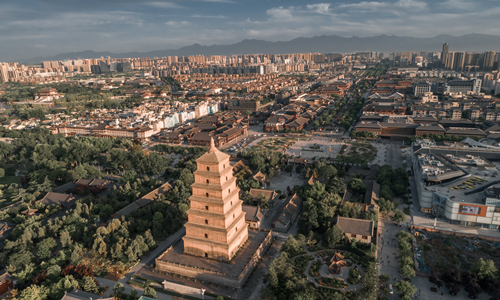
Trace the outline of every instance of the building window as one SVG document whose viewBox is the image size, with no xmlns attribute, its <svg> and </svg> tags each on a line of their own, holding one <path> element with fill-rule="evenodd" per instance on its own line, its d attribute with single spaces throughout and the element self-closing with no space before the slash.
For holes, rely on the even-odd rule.
<svg viewBox="0 0 500 300">
<path fill-rule="evenodd" d="M 207 207 L 206 205 L 205 208 L 208 212 L 209 208 L 208 205 Z"/>
<path fill-rule="evenodd" d="M 223 164 L 223 169 L 225 169 L 225 164 Z"/>
<path fill-rule="evenodd" d="M 229 194 L 231 192 L 229 188 L 228 191 Z"/>
<path fill-rule="evenodd" d="M 230 204 L 232 207 L 233 202 L 231 200 Z"/>
<path fill-rule="evenodd" d="M 235 230 L 237 233 L 238 228 L 236 226 Z"/>
<path fill-rule="evenodd" d="M 208 224 L 208 220 L 205 220 L 205 224 L 209 225 Z"/>
<path fill-rule="evenodd" d="M 205 258 L 208 258 L 208 253 L 205 253 Z"/>
<path fill-rule="evenodd" d="M 368 239 L 368 237 L 364 235 L 363 234 L 362 239 L 366 239 L 364 240 Z"/>
<path fill-rule="evenodd" d="M 206 183 L 209 184 L 209 179 L 206 179 Z"/>
<path fill-rule="evenodd" d="M 226 175 L 226 180 L 227 182 L 228 178 Z"/>
<path fill-rule="evenodd" d="M 204 234 L 205 238 L 208 238 L 208 234 Z"/>
<path fill-rule="evenodd" d="M 207 166 L 206 169 L 207 167 L 207 171 L 210 171 L 210 167 Z"/>
<path fill-rule="evenodd" d="M 209 193 L 206 193 L 206 197 L 209 197 Z"/>
<path fill-rule="evenodd" d="M 351 237 L 352 238 L 356 238 L 356 234 L 352 234 Z"/>
<path fill-rule="evenodd" d="M 233 220 L 235 218 L 235 214 L 233 214 Z"/>
</svg>

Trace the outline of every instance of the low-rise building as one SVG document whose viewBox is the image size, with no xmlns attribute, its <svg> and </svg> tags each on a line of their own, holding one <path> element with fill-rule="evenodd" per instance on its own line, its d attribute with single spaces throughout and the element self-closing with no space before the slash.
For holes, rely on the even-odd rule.
<svg viewBox="0 0 500 300">
<path fill-rule="evenodd" d="M 374 221 L 370 220 L 365 220 L 350 218 L 346 218 L 339 216 L 337 216 L 336 224 L 340 226 L 343 230 L 343 235 L 351 239 L 355 239 L 361 242 L 366 243 L 371 243 L 374 232 Z"/>
</svg>

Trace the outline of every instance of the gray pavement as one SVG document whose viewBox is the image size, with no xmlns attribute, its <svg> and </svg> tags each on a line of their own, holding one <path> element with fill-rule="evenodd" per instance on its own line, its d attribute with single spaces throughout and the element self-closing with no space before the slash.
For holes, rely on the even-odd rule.
<svg viewBox="0 0 500 300">
<path fill-rule="evenodd" d="M 379 238 L 378 253 L 378 265 L 379 274 L 386 274 L 392 279 L 388 282 L 394 285 L 395 282 L 394 277 L 398 280 L 403 278 L 399 273 L 399 268 L 397 256 L 399 255 L 399 250 L 397 247 L 397 239 L 395 235 L 401 231 L 407 229 L 408 227 L 404 225 L 401 227 L 395 225 L 389 220 L 380 219 L 379 222 L 378 234 L 380 234 Z M 410 220 L 408 217 L 408 221 Z"/>
<path fill-rule="evenodd" d="M 334 158 L 338 155 L 339 152 L 342 147 L 342 143 L 338 142 L 333 142 L 332 139 L 313 137 L 315 138 L 304 140 L 295 141 L 294 145 L 287 149 L 285 153 L 289 155 L 299 156 L 306 159 L 311 159 L 315 157 L 319 159 L 320 158 L 325 158 L 329 157 Z M 320 149 L 316 149 L 316 151 L 311 151 L 314 150 L 309 148 L 315 145 L 320 146 Z M 332 150 L 330 153 L 330 149 Z M 308 149 L 310 150 L 303 150 Z"/>
<path fill-rule="evenodd" d="M 370 164 L 377 164 L 381 166 L 388 164 L 395 168 L 402 167 L 403 165 L 402 157 L 403 155 L 401 151 L 400 146 L 402 146 L 402 142 L 396 144 L 392 142 L 391 143 L 382 141 L 369 142 L 377 149 L 377 154 L 375 158 Z"/>
</svg>

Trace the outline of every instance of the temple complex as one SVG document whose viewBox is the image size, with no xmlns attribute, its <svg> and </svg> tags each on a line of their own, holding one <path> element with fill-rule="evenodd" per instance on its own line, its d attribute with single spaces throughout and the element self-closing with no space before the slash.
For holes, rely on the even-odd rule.
<svg viewBox="0 0 500 300">
<path fill-rule="evenodd" d="M 164 279 L 172 282 L 177 281 L 178 275 L 191 279 L 183 283 L 187 285 L 196 282 L 200 286 L 200 281 L 214 283 L 228 287 L 239 288 L 243 286 L 262 256 L 271 244 L 272 236 L 271 231 L 263 231 L 249 230 L 248 225 L 245 221 L 245 214 L 242 210 L 242 202 L 239 198 L 239 189 L 236 184 L 236 179 L 233 175 L 233 169 L 229 161 L 230 156 L 218 150 L 215 145 L 213 138 L 208 152 L 197 159 L 197 169 L 194 173 L 195 181 L 192 185 L 192 195 L 190 199 L 190 207 L 187 212 L 188 220 L 185 226 L 186 234 L 155 260 L 155 272 L 165 275 Z"/>
</svg>

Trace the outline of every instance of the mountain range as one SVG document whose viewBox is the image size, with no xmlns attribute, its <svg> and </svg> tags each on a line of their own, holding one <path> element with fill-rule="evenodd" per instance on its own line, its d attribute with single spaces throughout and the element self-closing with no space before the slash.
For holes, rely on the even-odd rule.
<svg viewBox="0 0 500 300">
<path fill-rule="evenodd" d="M 36 57 L 24 60 L 23 63 L 38 64 L 42 61 L 52 61 L 82 58 L 86 59 L 90 58 L 109 57 L 113 58 L 146 57 L 181 56 L 200 55 L 266 54 L 305 53 L 313 52 L 326 53 L 344 53 L 362 51 L 390 52 L 395 51 L 441 51 L 443 42 L 449 43 L 449 51 L 468 51 L 472 52 L 495 51 L 500 51 L 500 36 L 481 34 L 467 34 L 462 36 L 442 35 L 426 38 L 421 38 L 401 36 L 390 36 L 384 35 L 369 37 L 343 37 L 335 35 L 325 36 L 301 37 L 288 41 L 279 41 L 275 42 L 255 39 L 246 39 L 238 43 L 227 45 L 216 45 L 206 46 L 195 44 L 177 49 L 163 50 L 144 52 L 130 52 L 126 53 L 98 52 L 89 50 L 78 52 L 64 53 L 49 57 Z"/>
</svg>

